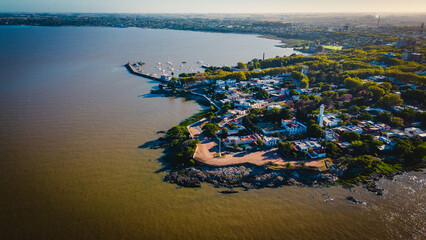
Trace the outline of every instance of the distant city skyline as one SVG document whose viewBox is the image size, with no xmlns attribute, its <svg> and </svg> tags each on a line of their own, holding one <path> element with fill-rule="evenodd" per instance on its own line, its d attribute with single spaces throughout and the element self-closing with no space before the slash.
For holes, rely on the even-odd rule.
<svg viewBox="0 0 426 240">
<path fill-rule="evenodd" d="M 410 0 L 406 1 L 394 0 L 359 0 L 355 1 L 351 0 L 303 0 L 299 1 L 277 0 L 222 0 L 208 1 L 186 0 L 124 0 L 120 1 L 112 0 L 75 0 L 71 1 L 57 0 L 8 0 L 4 1 L 0 1 L 0 12 L 50 12 L 54 13 L 63 12 L 114 13 L 337 13 L 366 12 L 370 13 L 399 12 L 407 12 L 426 13 L 426 1 L 422 0 Z"/>
</svg>

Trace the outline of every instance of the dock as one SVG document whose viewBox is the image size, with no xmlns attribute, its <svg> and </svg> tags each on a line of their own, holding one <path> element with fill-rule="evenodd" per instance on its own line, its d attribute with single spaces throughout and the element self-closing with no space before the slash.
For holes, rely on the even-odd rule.
<svg viewBox="0 0 426 240">
<path fill-rule="evenodd" d="M 139 76 L 153 80 L 158 81 L 162 83 L 166 83 L 169 81 L 164 80 L 157 76 L 151 74 L 143 73 L 138 71 L 129 63 L 128 63 L 124 65 L 129 72 L 135 75 Z"/>
</svg>

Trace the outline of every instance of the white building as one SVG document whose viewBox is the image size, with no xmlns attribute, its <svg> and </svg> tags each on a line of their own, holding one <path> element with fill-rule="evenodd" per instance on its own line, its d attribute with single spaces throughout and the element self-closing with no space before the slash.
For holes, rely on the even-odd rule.
<svg viewBox="0 0 426 240">
<path fill-rule="evenodd" d="M 322 127 L 324 126 L 323 122 L 324 114 L 324 106 L 323 103 L 320 107 L 320 111 L 318 117 L 318 124 L 321 128 Z"/>
<path fill-rule="evenodd" d="M 225 81 L 221 80 L 217 80 L 216 82 L 216 86 L 217 84 L 220 88 L 221 87 L 225 85 Z"/>
<path fill-rule="evenodd" d="M 338 126 L 341 119 L 337 118 L 337 113 L 331 113 L 324 115 L 323 120 L 324 125 L 328 127 L 334 127 Z"/>
<path fill-rule="evenodd" d="M 313 159 L 326 157 L 326 152 L 325 150 L 318 141 L 304 140 L 300 140 L 302 141 L 295 141 L 291 143 L 295 146 L 295 147 L 297 151 L 306 152 L 309 157 Z"/>
<path fill-rule="evenodd" d="M 271 105 L 267 107 L 268 110 L 277 109 L 283 109 L 284 107 L 280 105 L 276 104 L 272 105 Z"/>
<path fill-rule="evenodd" d="M 325 138 L 325 140 L 328 141 L 335 142 L 333 141 L 338 141 L 337 137 L 335 132 L 331 130 L 327 130 L 324 132 Z"/>
<path fill-rule="evenodd" d="M 263 141 L 265 146 L 272 147 L 276 146 L 277 144 L 280 140 L 279 138 L 273 137 L 264 137 Z"/>
<path fill-rule="evenodd" d="M 306 133 L 307 129 L 307 127 L 303 124 L 299 122 L 295 119 L 291 120 L 282 120 L 281 123 L 282 127 L 286 129 L 287 134 L 292 135 L 303 133 Z"/>
</svg>

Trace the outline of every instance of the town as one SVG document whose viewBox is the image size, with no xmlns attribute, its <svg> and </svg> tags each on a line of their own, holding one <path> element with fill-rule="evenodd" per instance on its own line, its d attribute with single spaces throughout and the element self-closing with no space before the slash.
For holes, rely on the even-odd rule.
<svg viewBox="0 0 426 240">
<path fill-rule="evenodd" d="M 177 77 L 164 78 L 156 93 L 197 95 L 208 99 L 212 105 L 210 110 L 204 111 L 168 131 L 166 135 L 170 157 L 177 163 L 187 166 L 195 164 L 205 164 L 211 166 L 229 166 L 246 163 L 258 165 L 272 164 L 290 169 L 299 168 L 326 169 L 334 172 L 333 180 L 346 179 L 350 185 L 374 174 L 380 173 L 386 175 L 423 166 L 426 147 L 424 141 L 426 134 L 423 130 L 425 126 L 425 66 L 422 61 L 423 53 L 419 53 L 407 59 L 407 49 L 396 43 L 392 46 L 371 46 L 359 49 L 324 50 L 312 56 L 295 55 L 268 59 L 254 59 L 247 63 L 240 62 L 234 67 L 206 67 L 204 73 L 181 74 Z M 424 52 L 424 48 L 417 48 L 420 52 Z"/>
</svg>

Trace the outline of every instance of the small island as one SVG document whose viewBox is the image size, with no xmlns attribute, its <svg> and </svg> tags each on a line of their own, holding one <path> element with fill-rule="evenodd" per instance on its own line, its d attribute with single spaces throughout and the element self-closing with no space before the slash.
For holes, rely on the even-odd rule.
<svg viewBox="0 0 426 240">
<path fill-rule="evenodd" d="M 296 55 L 263 59 L 255 59 L 246 63 L 239 62 L 236 67 L 205 67 L 205 73 L 183 73 L 176 77 L 157 77 L 162 83 L 153 93 L 194 98 L 209 105 L 210 109 L 202 111 L 168 130 L 160 140 L 166 154 L 165 160 L 170 168 L 164 180 L 185 187 L 200 187 L 203 181 L 218 187 L 250 189 L 286 185 L 309 186 L 327 186 L 339 184 L 348 188 L 360 183 L 364 183 L 368 190 L 381 194 L 374 181 L 382 177 L 390 178 L 396 174 L 425 167 L 426 151 L 425 136 L 426 114 L 423 110 L 425 106 L 426 94 L 424 90 L 426 81 L 425 64 L 413 58 L 408 61 L 405 48 L 392 45 L 372 45 L 355 48 L 332 48 L 316 47 L 313 56 Z M 126 64 L 130 72 L 140 75 L 131 64 Z"/>
</svg>

